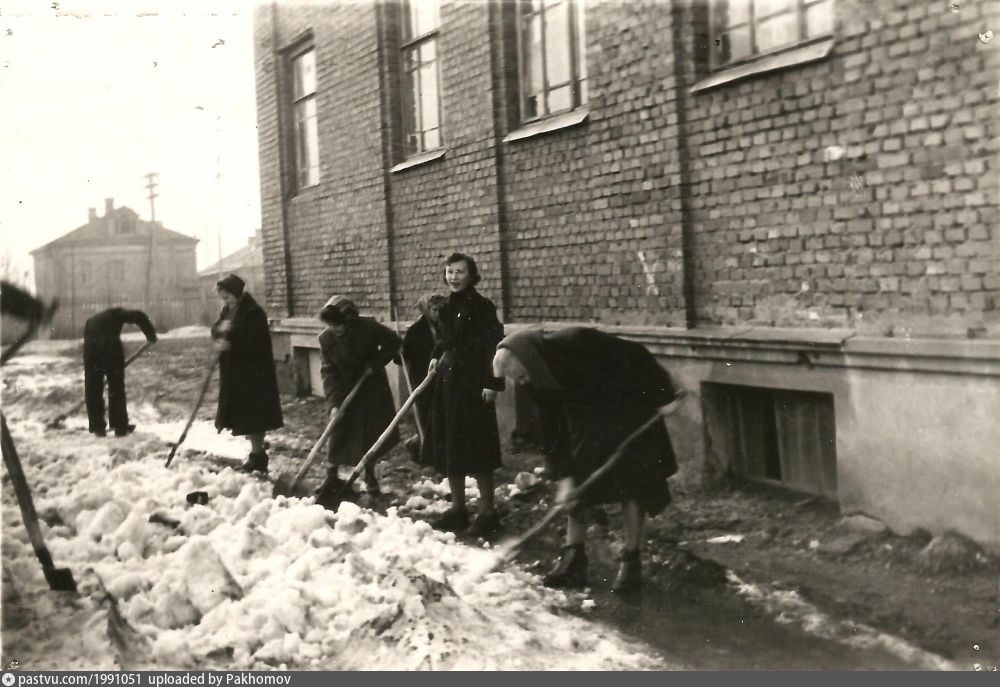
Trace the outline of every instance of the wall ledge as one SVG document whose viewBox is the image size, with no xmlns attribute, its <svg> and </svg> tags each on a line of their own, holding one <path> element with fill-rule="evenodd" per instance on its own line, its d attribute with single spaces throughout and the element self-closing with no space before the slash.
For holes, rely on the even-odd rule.
<svg viewBox="0 0 1000 687">
<path fill-rule="evenodd" d="M 534 327 L 553 332 L 575 326 L 591 327 L 641 343 L 658 356 L 725 362 L 740 362 L 756 364 L 800 365 L 805 368 L 826 367 L 1000 377 L 1000 339 L 971 340 L 936 338 L 907 339 L 862 337 L 847 329 L 826 329 L 759 327 L 699 327 L 691 330 L 677 327 L 606 325 L 592 322 L 541 322 L 505 324 L 506 335 Z M 324 327 L 316 318 L 295 317 L 273 320 L 272 333 L 294 336 L 294 346 L 318 347 L 316 337 Z M 399 329 L 402 333 L 411 322 L 399 321 Z"/>
</svg>

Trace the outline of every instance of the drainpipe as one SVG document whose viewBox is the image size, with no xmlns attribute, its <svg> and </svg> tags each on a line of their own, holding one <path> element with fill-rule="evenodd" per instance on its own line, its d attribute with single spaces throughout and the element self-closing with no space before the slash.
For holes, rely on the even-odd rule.
<svg viewBox="0 0 1000 687">
<path fill-rule="evenodd" d="M 685 22 L 685 10 L 687 3 L 675 2 L 671 4 L 672 24 L 672 42 L 676 97 L 675 102 L 678 132 L 678 172 L 680 180 L 682 272 L 683 277 L 682 288 L 685 310 L 685 325 L 688 330 L 697 327 L 697 316 L 695 304 L 695 289 L 694 230 L 691 207 L 691 194 L 690 153 L 687 124 L 688 90 L 686 68 L 690 62 L 691 57 L 684 49 L 684 41 L 689 38 L 688 33 L 689 28 Z"/>
<path fill-rule="evenodd" d="M 280 37 L 278 29 L 278 11 L 277 2 L 271 2 L 272 42 L 272 61 L 274 78 L 277 127 L 277 144 L 279 175 L 280 229 L 282 240 L 283 261 L 286 291 L 286 311 L 288 316 L 292 316 L 293 312 L 292 272 L 287 219 L 287 173 L 285 155 L 285 140 L 286 134 L 284 125 L 282 92 L 283 58 L 278 48 Z"/>
<path fill-rule="evenodd" d="M 391 169 L 393 165 L 392 144 L 393 131 L 387 69 L 388 59 L 386 54 L 387 24 L 385 14 L 387 10 L 386 2 L 380 0 L 375 7 L 378 81 L 380 108 L 380 123 L 382 167 L 387 265 L 387 274 L 388 306 L 391 319 L 398 324 L 398 317 L 394 249 L 394 218 L 391 192 L 392 184 L 392 176 Z"/>
<path fill-rule="evenodd" d="M 503 51 L 506 42 L 497 39 L 502 36 L 503 22 L 503 11 L 512 5 L 504 0 L 492 0 L 488 6 L 488 23 L 491 67 L 494 158 L 496 181 L 496 200 L 499 246 L 499 254 L 501 289 L 501 318 L 504 323 L 510 323 L 511 293 L 509 258 L 509 229 L 507 220 L 505 168 L 502 141 L 508 121 L 505 117 L 505 100 L 508 82 L 505 78 Z"/>
</svg>

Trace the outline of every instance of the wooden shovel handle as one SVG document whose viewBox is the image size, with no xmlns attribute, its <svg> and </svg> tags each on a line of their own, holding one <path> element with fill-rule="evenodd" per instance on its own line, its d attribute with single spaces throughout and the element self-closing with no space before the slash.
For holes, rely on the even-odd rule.
<svg viewBox="0 0 1000 687">
<path fill-rule="evenodd" d="M 338 412 L 329 420 L 323 432 L 288 486 L 289 491 L 293 490 L 307 473 L 318 455 L 320 450 L 329 438 L 335 428 L 345 415 L 345 411 L 356 396 L 363 384 L 372 372 L 370 368 L 366 368 L 345 399 L 338 408 Z"/>
<path fill-rule="evenodd" d="M 411 394 L 397 412 L 395 416 L 373 445 L 365 454 L 353 470 L 351 474 L 338 493 L 338 499 L 343 496 L 362 472 L 366 464 L 377 452 L 389 437 L 403 417 L 413 404 L 418 396 L 428 388 L 435 374 L 434 372 L 430 372 Z"/>
</svg>

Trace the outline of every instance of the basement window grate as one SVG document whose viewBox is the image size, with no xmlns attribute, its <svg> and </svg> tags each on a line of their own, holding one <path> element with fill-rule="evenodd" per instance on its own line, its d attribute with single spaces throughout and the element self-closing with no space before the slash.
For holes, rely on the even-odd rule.
<svg viewBox="0 0 1000 687">
<path fill-rule="evenodd" d="M 710 383 L 702 383 L 702 391 L 705 407 L 707 442 L 716 453 L 716 459 L 731 467 L 733 473 L 754 480 L 775 483 L 797 490 L 832 498 L 837 497 L 836 440 L 833 394 Z"/>
</svg>

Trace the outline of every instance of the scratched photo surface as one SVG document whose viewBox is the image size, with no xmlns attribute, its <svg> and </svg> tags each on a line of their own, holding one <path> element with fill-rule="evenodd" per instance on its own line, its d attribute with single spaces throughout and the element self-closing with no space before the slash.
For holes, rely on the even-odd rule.
<svg viewBox="0 0 1000 687">
<path fill-rule="evenodd" d="M 926 3 L 907 0 L 213 0 L 65 1 L 0 1 L 0 257 L 3 349 L 2 612 L 0 662 L 4 670 L 996 670 L 1000 662 L 1000 150 L 1000 4 L 983 0 Z"/>
</svg>

